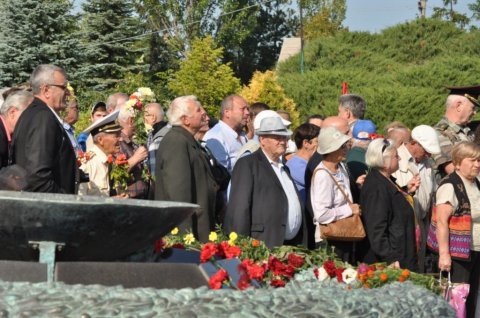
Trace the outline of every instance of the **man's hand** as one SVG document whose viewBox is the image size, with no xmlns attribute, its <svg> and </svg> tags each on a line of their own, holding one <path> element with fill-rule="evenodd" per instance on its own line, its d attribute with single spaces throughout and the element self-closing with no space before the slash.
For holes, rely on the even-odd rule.
<svg viewBox="0 0 480 318">
<path fill-rule="evenodd" d="M 129 169 L 131 169 L 139 163 L 146 159 L 148 155 L 148 151 L 146 147 L 144 146 L 140 146 L 128 160 Z"/>
</svg>

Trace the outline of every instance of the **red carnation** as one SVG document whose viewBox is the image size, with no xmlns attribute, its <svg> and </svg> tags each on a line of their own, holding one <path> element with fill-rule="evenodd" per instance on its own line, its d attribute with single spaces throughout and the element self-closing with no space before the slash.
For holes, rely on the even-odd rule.
<svg viewBox="0 0 480 318">
<path fill-rule="evenodd" d="M 224 251 L 225 256 L 227 259 L 231 259 L 231 258 L 240 256 L 241 253 L 241 249 L 237 246 L 230 246 L 225 250 Z"/>
<path fill-rule="evenodd" d="M 137 108 L 141 110 L 142 108 L 142 102 L 139 100 L 138 100 L 135 105 Z"/>
<path fill-rule="evenodd" d="M 286 266 L 279 260 L 275 257 L 271 256 L 269 260 L 268 267 L 274 274 L 275 275 L 285 275 L 286 270 Z"/>
<path fill-rule="evenodd" d="M 337 268 L 335 271 L 335 273 L 337 277 L 338 282 L 343 282 L 343 279 L 342 274 L 345 269 L 343 268 Z"/>
<path fill-rule="evenodd" d="M 112 155 L 108 155 L 107 158 L 107 163 L 112 164 L 113 163 L 113 159 Z"/>
<path fill-rule="evenodd" d="M 237 284 L 238 289 L 243 290 L 244 290 L 251 286 L 250 284 L 250 280 L 247 274 L 243 271 Z"/>
<path fill-rule="evenodd" d="M 210 243 L 212 242 L 204 244 L 204 245 L 201 251 L 200 258 L 201 263 L 204 263 L 210 260 L 217 252 L 217 245 L 214 243 Z"/>
<path fill-rule="evenodd" d="M 279 287 L 283 287 L 285 286 L 285 282 L 283 280 L 279 279 L 273 279 L 270 284 L 272 284 L 270 285 L 277 288 Z"/>
<path fill-rule="evenodd" d="M 318 281 L 319 275 L 319 269 L 317 268 L 316 267 L 313 271 L 316 278 Z"/>
<path fill-rule="evenodd" d="M 288 265 L 292 266 L 295 268 L 297 268 L 303 266 L 304 262 L 304 260 L 302 257 L 295 254 L 294 253 L 290 253 L 288 256 Z"/>
<path fill-rule="evenodd" d="M 116 156 L 115 163 L 116 165 L 120 165 L 127 164 L 128 162 L 128 161 L 125 154 L 121 153 L 120 153 Z"/>
<path fill-rule="evenodd" d="M 215 273 L 209 280 L 209 285 L 211 289 L 220 289 L 222 286 L 223 280 L 224 282 L 227 278 L 228 280 L 228 273 L 223 269 L 221 269 Z"/>
<path fill-rule="evenodd" d="M 323 264 L 323 266 L 325 270 L 329 276 L 330 277 L 335 277 L 336 273 L 335 274 L 336 267 L 334 262 L 332 261 L 325 261 Z"/>
<path fill-rule="evenodd" d="M 162 251 L 166 244 L 166 241 L 162 238 L 156 241 L 155 242 L 154 249 L 156 253 L 158 253 Z"/>
</svg>

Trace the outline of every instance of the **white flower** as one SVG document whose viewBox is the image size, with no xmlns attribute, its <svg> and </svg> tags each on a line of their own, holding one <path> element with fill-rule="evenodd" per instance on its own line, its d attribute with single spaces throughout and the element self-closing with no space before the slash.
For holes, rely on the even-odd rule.
<svg viewBox="0 0 480 318">
<path fill-rule="evenodd" d="M 327 272 L 326 271 L 323 266 L 318 269 L 318 279 L 319 281 L 323 281 L 328 278 L 329 278 L 329 276 Z"/>
<path fill-rule="evenodd" d="M 155 96 L 154 92 L 149 88 L 147 87 L 139 87 L 137 91 L 140 96 L 138 97 L 141 99 L 153 99 Z"/>
<path fill-rule="evenodd" d="M 137 100 L 134 99 L 130 99 L 126 102 L 125 107 L 126 108 L 134 108 L 132 107 L 136 104 Z"/>
<path fill-rule="evenodd" d="M 357 276 L 357 271 L 352 268 L 346 268 L 343 272 L 342 274 L 342 278 L 345 283 L 348 284 L 349 284 L 355 281 Z"/>
</svg>

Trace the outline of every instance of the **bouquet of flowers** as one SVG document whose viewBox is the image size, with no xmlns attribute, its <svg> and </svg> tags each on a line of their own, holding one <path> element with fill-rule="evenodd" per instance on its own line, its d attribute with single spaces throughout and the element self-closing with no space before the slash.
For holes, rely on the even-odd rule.
<svg viewBox="0 0 480 318">
<path fill-rule="evenodd" d="M 112 168 L 110 172 L 110 180 L 112 181 L 113 187 L 116 191 L 117 195 L 126 192 L 128 187 L 128 181 L 130 181 L 131 177 L 130 173 L 128 171 L 128 161 L 125 154 L 120 153 L 115 156 L 115 158 L 111 155 L 108 156 L 107 161 L 110 164 L 112 164 Z"/>
<path fill-rule="evenodd" d="M 137 91 L 130 95 L 129 99 L 126 104 L 125 109 L 127 111 L 131 114 L 134 119 L 136 130 L 134 138 L 135 144 L 142 145 L 146 144 L 147 138 L 147 133 L 152 127 L 146 127 L 144 122 L 143 111 L 144 106 L 148 103 L 155 102 L 155 94 L 150 88 L 146 87 L 139 87 Z"/>
</svg>

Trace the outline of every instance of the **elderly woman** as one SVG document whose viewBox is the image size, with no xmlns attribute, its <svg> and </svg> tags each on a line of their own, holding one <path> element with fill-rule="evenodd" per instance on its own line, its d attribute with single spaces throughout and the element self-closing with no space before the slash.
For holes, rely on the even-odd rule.
<svg viewBox="0 0 480 318">
<path fill-rule="evenodd" d="M 294 133 L 294 138 L 295 144 L 298 150 L 287 162 L 286 164 L 290 170 L 290 173 L 294 181 L 296 187 L 299 192 L 300 198 L 304 204 L 306 199 L 305 186 L 305 171 L 309 160 L 317 149 L 318 145 L 318 137 L 320 129 L 319 127 L 308 123 L 304 123 L 297 128 Z"/>
<path fill-rule="evenodd" d="M 460 142 L 453 147 L 452 154 L 452 162 L 456 170 L 442 180 L 436 194 L 436 215 L 433 215 L 432 224 L 436 221 L 437 227 L 436 236 L 438 243 L 439 261 L 438 265 L 441 270 L 450 272 L 452 283 L 470 283 L 470 291 L 467 301 L 467 317 L 474 317 L 479 280 L 480 262 L 480 184 L 477 178 L 480 167 L 480 146 L 470 142 Z M 429 237 L 429 245 L 431 245 L 431 237 Z"/>
<path fill-rule="evenodd" d="M 349 185 L 349 178 L 345 168 L 342 163 L 345 159 L 350 146 L 350 137 L 340 132 L 334 127 L 328 127 L 321 129 L 318 139 L 318 152 L 323 155 L 323 159 L 315 169 L 312 179 L 312 185 L 310 191 L 310 196 L 314 215 L 313 220 L 316 226 L 315 233 L 315 240 L 317 247 L 323 244 L 320 234 L 320 224 L 328 224 L 340 219 L 346 218 L 356 214 L 360 214 L 360 205 L 352 203 L 352 196 Z M 329 240 L 327 244 L 335 247 L 335 251 L 338 257 L 353 264 L 354 262 L 354 242 L 335 241 Z"/>
<path fill-rule="evenodd" d="M 362 243 L 363 261 L 367 263 L 385 262 L 396 267 L 406 268 L 414 271 L 418 270 L 415 241 L 415 220 L 412 197 L 398 186 L 391 175 L 398 169 L 399 158 L 395 144 L 391 141 L 381 138 L 371 141 L 365 156 L 366 163 L 371 168 L 367 175 L 360 194 L 360 204 L 362 208 L 362 219 L 368 238 Z M 408 189 L 410 193 L 415 191 L 419 184 L 419 180 L 415 178 L 408 183 Z"/>
</svg>

